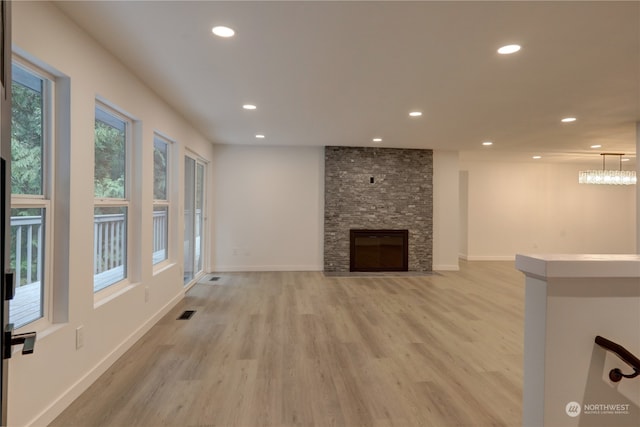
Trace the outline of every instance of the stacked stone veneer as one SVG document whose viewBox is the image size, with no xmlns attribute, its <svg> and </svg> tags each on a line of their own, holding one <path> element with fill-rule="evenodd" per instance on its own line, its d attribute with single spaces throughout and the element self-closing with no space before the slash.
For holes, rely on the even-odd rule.
<svg viewBox="0 0 640 427">
<path fill-rule="evenodd" d="M 325 204 L 324 227 L 324 271 L 329 272 L 348 272 L 350 267 L 350 253 L 349 230 L 354 228 L 365 229 L 407 229 L 409 233 L 409 271 L 432 271 L 432 242 L 433 238 L 432 201 L 433 150 L 339 147 L 325 147 Z M 369 182 L 373 176 L 374 183 Z"/>
</svg>

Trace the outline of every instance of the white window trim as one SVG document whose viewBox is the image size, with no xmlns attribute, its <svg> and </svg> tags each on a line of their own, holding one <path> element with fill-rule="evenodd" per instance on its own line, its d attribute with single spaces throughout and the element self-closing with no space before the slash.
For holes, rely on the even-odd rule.
<svg viewBox="0 0 640 427">
<path fill-rule="evenodd" d="M 172 166 L 175 154 L 175 141 L 158 131 L 154 131 L 153 139 L 155 151 L 155 139 L 157 138 L 165 143 L 167 146 L 166 181 L 166 199 L 153 199 L 152 213 L 156 207 L 166 207 L 168 218 L 166 252 L 166 259 L 154 264 L 152 259 L 153 275 L 165 270 L 169 265 L 175 264 L 174 257 L 173 243 L 175 236 L 173 231 L 175 227 L 173 225 L 176 219 L 176 215 L 173 208 L 174 204 L 171 195 L 174 183 L 173 175 L 174 169 Z"/>
<path fill-rule="evenodd" d="M 53 262 L 54 235 L 53 231 L 54 217 L 54 187 L 55 172 L 54 155 L 56 142 L 55 138 L 56 132 L 55 123 L 56 119 L 55 110 L 55 77 L 38 66 L 15 54 L 11 57 L 13 62 L 43 80 L 43 119 L 42 138 L 43 142 L 42 153 L 42 195 L 11 194 L 11 209 L 32 208 L 44 209 L 44 248 L 42 258 L 43 265 L 42 272 L 42 310 L 41 317 L 18 327 L 15 331 L 20 332 L 26 329 L 40 331 L 47 329 L 52 325 L 51 316 L 53 312 L 52 284 L 53 274 L 52 270 Z"/>
<path fill-rule="evenodd" d="M 53 253 L 52 249 L 53 243 L 53 216 L 52 203 L 48 200 L 39 201 L 22 199 L 19 203 L 12 200 L 11 209 L 37 208 L 45 210 L 43 225 L 44 229 L 43 237 L 45 246 L 42 257 L 43 266 L 41 274 L 44 285 L 42 288 L 42 316 L 39 318 L 18 327 L 15 331 L 19 332 L 25 329 L 40 331 L 45 329 L 52 325 L 51 314 L 53 311 L 51 294 L 52 290 L 52 277 Z"/>
<path fill-rule="evenodd" d="M 97 307 L 126 291 L 132 284 L 131 277 L 131 267 L 133 263 L 132 245 L 133 233 L 131 225 L 132 223 L 132 206 L 131 199 L 133 171 L 133 145 L 134 119 L 125 113 L 120 109 L 107 101 L 97 98 L 94 109 L 98 108 L 124 122 L 125 124 L 125 198 L 94 198 L 94 213 L 96 208 L 105 207 L 127 207 L 126 226 L 126 255 L 125 278 L 113 283 L 98 291 L 94 291 L 94 307 Z M 92 287 L 95 286 L 95 274 L 93 274 Z M 95 133 L 94 135 L 94 150 L 95 148 Z M 95 268 L 95 258 L 93 261 Z"/>
</svg>

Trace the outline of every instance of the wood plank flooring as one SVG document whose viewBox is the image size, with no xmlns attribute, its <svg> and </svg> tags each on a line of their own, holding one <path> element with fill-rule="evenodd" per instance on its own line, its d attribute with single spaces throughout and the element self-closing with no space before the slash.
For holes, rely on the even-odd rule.
<svg viewBox="0 0 640 427">
<path fill-rule="evenodd" d="M 321 272 L 223 273 L 219 281 L 195 285 L 181 302 L 50 425 L 54 427 L 85 426 L 368 426 L 377 427 L 406 426 L 520 426 L 521 420 L 524 295 L 524 279 L 511 262 L 461 262 L 461 271 L 414 277 L 325 277 Z M 175 320 L 186 309 L 198 310 L 190 320 Z"/>
</svg>

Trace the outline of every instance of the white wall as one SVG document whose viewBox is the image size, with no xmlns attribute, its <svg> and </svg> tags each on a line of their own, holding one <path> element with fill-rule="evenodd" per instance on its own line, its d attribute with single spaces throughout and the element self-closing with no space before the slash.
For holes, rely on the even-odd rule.
<svg viewBox="0 0 640 427">
<path fill-rule="evenodd" d="M 636 186 L 636 253 L 640 254 L 640 182 Z M 640 178 L 640 122 L 636 122 L 636 174 L 637 178 Z"/>
<path fill-rule="evenodd" d="M 213 167 L 214 183 L 214 234 L 215 238 L 212 269 L 216 271 L 321 271 L 323 267 L 324 157 L 324 149 L 320 147 L 273 147 L 216 145 Z"/>
<path fill-rule="evenodd" d="M 181 212 L 182 160 L 186 146 L 210 162 L 213 154 L 213 146 L 117 61 L 49 3 L 31 2 L 13 2 L 13 42 L 17 49 L 44 62 L 69 77 L 71 98 L 70 161 L 69 199 L 72 203 L 67 207 L 71 226 L 69 232 L 69 283 L 55 283 L 59 288 L 68 290 L 69 304 L 68 321 L 43 327 L 39 332 L 34 354 L 27 356 L 15 353 L 9 364 L 9 401 L 8 416 L 10 425 L 46 425 L 145 332 L 173 305 L 183 297 L 181 239 L 181 214 L 175 230 L 172 261 L 164 270 L 154 273 L 151 265 L 152 241 L 151 217 L 152 213 L 153 131 L 157 130 L 178 141 L 174 150 L 177 181 L 174 190 L 176 213 Z M 141 261 L 141 267 L 136 269 L 134 283 L 120 294 L 107 301 L 95 302 L 92 288 L 93 172 L 93 145 L 94 109 L 96 96 L 103 97 L 129 113 L 142 123 L 141 148 L 136 154 L 141 155 L 141 167 L 133 172 L 141 179 L 138 189 L 141 195 L 131 215 L 139 221 L 134 232 L 138 243 L 134 253 Z M 75 335 L 77 326 L 84 326 L 85 346 L 76 350 Z M 149 287 L 149 301 L 145 303 L 144 288 Z M 56 236 L 59 242 L 65 236 Z"/>
<path fill-rule="evenodd" d="M 468 186 L 469 178 L 468 171 L 460 171 L 459 176 L 459 243 L 459 256 L 466 256 L 468 253 Z"/>
<path fill-rule="evenodd" d="M 433 156 L 433 270 L 458 270 L 459 246 L 460 211 L 459 158 L 458 152 L 448 151 L 434 151 Z"/>
<path fill-rule="evenodd" d="M 268 271 L 291 270 L 321 271 L 323 267 L 324 149 L 320 147 L 276 147 L 216 145 L 212 169 L 214 176 L 214 242 L 212 271 Z M 434 269 L 453 270 L 458 269 L 458 155 L 454 152 L 434 153 Z"/>
<path fill-rule="evenodd" d="M 535 162 L 523 163 L 472 161 L 464 159 L 461 163 L 461 169 L 468 172 L 468 251 L 464 256 L 471 260 L 513 259 L 516 253 L 635 253 L 636 215 L 635 188 L 631 186 L 612 186 L 580 185 L 577 181 L 578 171 L 586 168 L 576 164 Z"/>
</svg>

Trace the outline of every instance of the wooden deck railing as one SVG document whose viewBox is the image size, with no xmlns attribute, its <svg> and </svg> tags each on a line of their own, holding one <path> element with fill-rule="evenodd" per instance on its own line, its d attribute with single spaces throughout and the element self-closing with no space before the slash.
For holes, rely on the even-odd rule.
<svg viewBox="0 0 640 427">
<path fill-rule="evenodd" d="M 14 261 L 17 286 L 25 286 L 40 280 L 43 262 L 41 249 L 43 244 L 43 231 L 42 216 L 16 216 L 11 218 L 12 235 L 16 237 L 13 242 L 12 253 Z M 112 214 L 108 215 L 96 215 L 94 223 L 94 274 L 99 274 L 123 265 L 123 257 L 126 252 L 124 247 L 125 243 L 126 224 L 124 214 Z M 167 214 L 162 211 L 154 211 L 153 216 L 153 249 L 154 253 L 166 250 Z"/>
<path fill-rule="evenodd" d="M 11 218 L 12 244 L 12 259 L 15 270 L 16 286 L 16 297 L 11 301 L 10 318 L 18 326 L 39 317 L 42 304 L 42 293 L 40 282 L 42 275 L 43 262 L 41 249 L 44 243 L 44 231 L 43 218 L 39 216 L 15 216 Z M 123 258 L 126 254 L 125 245 L 126 222 L 123 214 L 113 214 L 111 215 L 96 215 L 94 222 L 94 291 L 100 290 L 114 283 L 125 276 Z M 153 263 L 166 259 L 167 235 L 167 214 L 162 211 L 155 211 L 153 217 Z"/>
<path fill-rule="evenodd" d="M 43 263 L 41 252 L 38 248 L 41 248 L 43 243 L 43 225 L 41 216 L 16 216 L 11 218 L 11 230 L 15 240 L 13 241 L 12 254 L 15 264 L 15 274 L 16 286 L 27 285 L 39 280 Z"/>
</svg>

